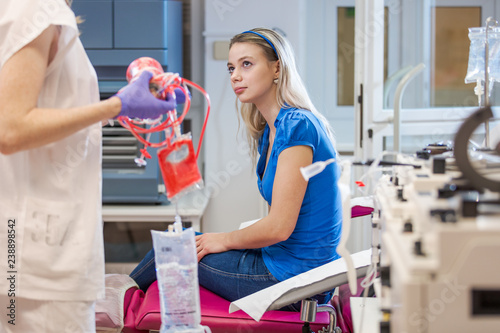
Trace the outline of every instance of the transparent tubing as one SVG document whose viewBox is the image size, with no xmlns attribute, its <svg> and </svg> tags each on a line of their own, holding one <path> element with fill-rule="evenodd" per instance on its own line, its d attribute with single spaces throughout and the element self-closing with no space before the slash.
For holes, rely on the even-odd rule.
<svg viewBox="0 0 500 333">
<path fill-rule="evenodd" d="M 394 133 L 393 150 L 400 153 L 401 132 L 400 134 L 401 120 L 400 115 L 402 95 L 409 81 L 425 68 L 425 64 L 421 63 L 416 66 L 406 74 L 398 85 L 396 89 L 394 101 L 394 112 L 393 125 Z"/>
<path fill-rule="evenodd" d="M 332 158 L 325 161 L 319 161 L 305 167 L 300 167 L 300 171 L 304 179 L 307 181 L 312 177 L 318 174 L 324 170 L 326 166 L 334 162 L 336 158 Z"/>
<path fill-rule="evenodd" d="M 400 69 L 395 73 L 388 78 L 387 79 L 384 84 L 384 93 L 383 102 L 384 108 L 389 108 L 389 102 L 388 100 L 390 91 L 393 84 L 397 81 L 398 81 L 406 74 L 412 69 L 412 66 L 407 66 L 401 69 Z"/>
<path fill-rule="evenodd" d="M 342 162 L 342 172 L 338 182 L 339 191 L 340 191 L 342 199 L 342 229 L 341 238 L 337 247 L 337 253 L 344 259 L 347 269 L 347 278 L 350 291 L 354 296 L 357 292 L 357 279 L 355 267 L 350 253 L 346 246 L 349 237 L 351 225 L 351 190 L 350 186 L 351 176 L 351 162 L 347 160 Z"/>
</svg>

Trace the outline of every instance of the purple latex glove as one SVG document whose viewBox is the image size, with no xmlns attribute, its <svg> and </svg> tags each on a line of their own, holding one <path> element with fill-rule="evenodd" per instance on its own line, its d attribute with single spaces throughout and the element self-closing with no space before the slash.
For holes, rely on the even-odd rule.
<svg viewBox="0 0 500 333">
<path fill-rule="evenodd" d="M 176 98 L 176 103 L 179 104 L 184 104 L 186 100 L 186 97 L 182 89 L 179 88 L 175 88 L 174 91 Z M 189 90 L 186 88 L 187 93 L 188 91 L 189 98 L 191 98 L 191 94 Z"/>
<path fill-rule="evenodd" d="M 172 95 L 175 95 L 175 102 L 177 105 L 182 104 L 184 104 L 186 100 L 186 97 L 182 89 L 180 88 L 175 88 L 173 94 L 172 93 L 168 93 L 167 95 L 167 99 L 165 100 L 171 100 L 173 96 Z M 186 89 L 187 93 L 188 91 L 189 98 L 191 98 L 191 94 L 187 88 Z"/>
<path fill-rule="evenodd" d="M 122 106 L 120 113 L 117 117 L 122 116 L 126 116 L 130 118 L 151 119 L 155 119 L 168 111 L 176 109 L 176 100 L 171 96 L 167 96 L 167 100 L 163 101 L 153 96 L 149 89 L 149 82 L 153 75 L 152 72 L 144 71 L 137 79 L 128 85 L 114 96 L 121 98 Z"/>
</svg>

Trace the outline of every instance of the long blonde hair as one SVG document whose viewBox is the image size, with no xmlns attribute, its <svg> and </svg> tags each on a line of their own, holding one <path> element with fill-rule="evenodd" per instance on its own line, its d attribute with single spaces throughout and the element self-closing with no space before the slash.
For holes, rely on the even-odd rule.
<svg viewBox="0 0 500 333">
<path fill-rule="evenodd" d="M 335 143 L 333 131 L 330 125 L 325 117 L 317 111 L 309 97 L 306 89 L 296 67 L 294 52 L 289 42 L 283 37 L 274 31 L 269 29 L 261 28 L 257 28 L 250 30 L 267 38 L 267 40 L 256 34 L 246 32 L 236 35 L 231 39 L 229 49 L 236 43 L 252 43 L 260 46 L 263 50 L 266 58 L 270 61 L 275 61 L 279 60 L 280 70 L 277 85 L 277 92 L 276 96 L 278 105 L 282 108 L 285 106 L 308 110 L 312 112 L 323 124 L 332 143 Z M 266 121 L 257 108 L 254 103 L 241 103 L 239 113 L 246 127 L 246 133 L 252 157 L 255 159 L 257 155 L 258 142 L 262 135 L 266 125 Z M 274 49 L 268 42 L 269 41 L 274 47 Z M 236 102 L 238 109 L 238 98 Z"/>
</svg>

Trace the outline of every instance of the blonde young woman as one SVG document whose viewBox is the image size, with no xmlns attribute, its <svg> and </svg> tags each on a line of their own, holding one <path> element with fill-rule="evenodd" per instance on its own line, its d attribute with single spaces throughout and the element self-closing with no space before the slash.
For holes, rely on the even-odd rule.
<svg viewBox="0 0 500 333">
<path fill-rule="evenodd" d="M 337 164 L 331 164 L 320 174 L 305 182 L 300 173 L 300 168 L 315 162 L 337 157 L 330 128 L 324 117 L 315 109 L 297 72 L 293 52 L 287 40 L 272 30 L 264 29 L 254 29 L 234 36 L 230 43 L 229 60 L 227 65 L 232 87 L 241 105 L 240 113 L 245 125 L 254 157 L 258 156 L 256 167 L 259 190 L 269 205 L 269 215 L 245 229 L 222 233 L 206 233 L 195 236 L 199 263 L 199 281 L 202 286 L 232 301 L 338 258 L 336 251 L 341 232 L 341 199 L 336 183 L 340 173 Z M 154 255 L 151 251 L 131 275 L 144 290 L 156 279 L 154 268 Z M 328 292 L 317 296 L 319 302 L 327 302 L 332 294 Z M 297 310 L 296 304 L 292 309 Z"/>
<path fill-rule="evenodd" d="M 153 118 L 175 107 L 172 103 L 155 99 L 148 91 L 149 74 L 144 75 L 117 97 L 100 102 L 96 75 L 81 44 L 75 16 L 66 0 L 1 0 L 0 5 L 0 245 L 0 306 L 3 310 L 0 319 L 0 332 L 95 332 L 94 303 L 104 293 L 104 267 L 101 212 L 101 121 L 121 115 Z"/>
</svg>

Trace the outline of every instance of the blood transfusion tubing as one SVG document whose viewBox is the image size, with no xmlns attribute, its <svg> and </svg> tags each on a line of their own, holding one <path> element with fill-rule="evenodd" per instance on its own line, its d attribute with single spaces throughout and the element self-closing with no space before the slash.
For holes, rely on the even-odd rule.
<svg viewBox="0 0 500 333">
<path fill-rule="evenodd" d="M 203 183 L 197 164 L 197 160 L 210 110 L 210 100 L 208 95 L 200 86 L 173 73 L 165 73 L 160 63 L 153 58 L 142 57 L 133 61 L 127 68 L 126 76 L 129 83 L 133 82 L 144 70 L 153 73 L 149 86 L 151 92 L 156 98 L 166 99 L 169 93 L 175 98 L 176 94 L 183 94 L 184 109 L 179 116 L 176 109 L 170 110 L 165 115 L 156 119 L 133 119 L 123 116 L 118 118 L 119 123 L 133 134 L 144 146 L 141 157 L 136 159 L 137 165 L 146 165 L 145 158 L 150 158 L 147 147 L 159 148 L 157 154 L 160 168 L 165 185 L 168 199 L 174 201 L 188 191 L 202 187 Z M 207 108 L 205 120 L 201 131 L 199 143 L 195 155 L 191 134 L 181 134 L 181 124 L 189 109 L 191 100 L 188 87 L 198 90 L 205 98 L 207 102 Z M 150 141 L 151 134 L 155 132 L 164 132 L 165 140 L 155 143 Z"/>
</svg>

